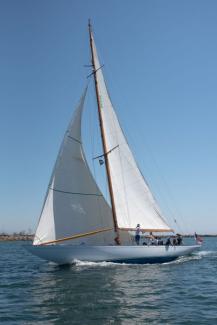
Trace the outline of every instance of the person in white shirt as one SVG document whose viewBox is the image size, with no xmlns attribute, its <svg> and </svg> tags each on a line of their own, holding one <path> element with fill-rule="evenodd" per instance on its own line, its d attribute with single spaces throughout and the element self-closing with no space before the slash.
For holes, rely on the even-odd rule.
<svg viewBox="0 0 217 325">
<path fill-rule="evenodd" d="M 140 242 L 140 232 L 141 232 L 140 228 L 140 224 L 137 224 L 136 230 L 135 233 L 135 241 L 138 246 Z"/>
</svg>

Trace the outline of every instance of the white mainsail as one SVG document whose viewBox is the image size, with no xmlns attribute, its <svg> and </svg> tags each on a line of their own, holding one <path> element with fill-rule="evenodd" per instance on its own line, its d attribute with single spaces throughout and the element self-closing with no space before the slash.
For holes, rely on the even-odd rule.
<svg viewBox="0 0 217 325">
<path fill-rule="evenodd" d="M 33 244 L 36 245 L 59 239 L 100 229 L 113 228 L 111 209 L 105 200 L 95 182 L 86 161 L 82 145 L 81 134 L 81 120 L 86 90 L 75 112 L 64 137 L 48 188 L 47 193 L 41 215 L 35 236 Z M 93 236 L 86 236 L 82 238 L 73 240 L 73 243 L 98 244 L 113 244 L 114 234 L 113 230 L 100 233 Z"/>
<path fill-rule="evenodd" d="M 112 151 L 107 154 L 110 168 L 112 186 L 114 197 L 117 221 L 119 229 L 135 229 L 136 225 L 139 223 L 142 229 L 149 231 L 171 231 L 170 227 L 167 224 L 162 216 L 158 206 L 147 184 L 136 163 L 122 131 L 108 94 L 103 75 L 98 56 L 92 33 L 91 34 L 93 49 L 93 56 L 99 99 L 105 137 L 106 138 L 107 152 Z"/>
</svg>

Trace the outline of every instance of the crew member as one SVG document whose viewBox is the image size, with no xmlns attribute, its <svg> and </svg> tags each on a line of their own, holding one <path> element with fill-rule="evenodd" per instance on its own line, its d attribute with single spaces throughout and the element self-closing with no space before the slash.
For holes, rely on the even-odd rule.
<svg viewBox="0 0 217 325">
<path fill-rule="evenodd" d="M 140 224 L 137 224 L 136 230 L 135 233 L 135 241 L 138 246 L 140 242 L 140 232 L 141 232 L 140 228 Z"/>
</svg>

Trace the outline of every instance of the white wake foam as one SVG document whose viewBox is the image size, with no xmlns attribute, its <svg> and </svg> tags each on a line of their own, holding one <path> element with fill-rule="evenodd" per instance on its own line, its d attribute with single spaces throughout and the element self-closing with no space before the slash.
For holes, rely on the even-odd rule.
<svg viewBox="0 0 217 325">
<path fill-rule="evenodd" d="M 195 260 L 199 260 L 203 257 L 202 256 L 192 255 L 188 256 L 182 256 L 175 260 L 168 262 L 163 263 L 163 265 L 179 264 L 185 263 L 188 262 Z"/>
<path fill-rule="evenodd" d="M 188 262 L 195 260 L 199 260 L 205 257 L 210 256 L 217 256 L 217 251 L 198 251 L 200 252 L 196 252 L 191 255 L 187 256 L 182 256 L 175 260 L 170 262 L 167 262 L 163 263 L 164 265 L 171 264 L 178 264 Z"/>
<path fill-rule="evenodd" d="M 200 252 L 196 252 L 195 255 L 198 255 L 203 257 L 204 256 L 216 255 L 217 257 L 217 251 L 198 251 Z"/>
<path fill-rule="evenodd" d="M 120 265 L 127 265 L 124 263 L 117 263 L 102 261 L 104 262 L 96 262 L 84 261 L 76 260 L 74 261 L 76 266 L 83 267 L 108 267 Z"/>
</svg>

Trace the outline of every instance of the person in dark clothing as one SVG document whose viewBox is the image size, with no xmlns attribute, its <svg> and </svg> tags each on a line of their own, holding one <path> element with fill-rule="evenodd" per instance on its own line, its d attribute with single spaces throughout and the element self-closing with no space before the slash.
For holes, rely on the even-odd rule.
<svg viewBox="0 0 217 325">
<path fill-rule="evenodd" d="M 167 246 L 171 245 L 171 241 L 170 237 L 168 238 L 167 239 L 165 245 L 166 246 Z"/>
<path fill-rule="evenodd" d="M 154 236 L 152 232 L 150 232 L 149 235 L 149 244 L 152 245 L 157 245 L 158 244 L 157 241 L 157 237 Z"/>
<path fill-rule="evenodd" d="M 182 245 L 182 240 L 183 242 L 182 236 L 179 234 L 177 234 L 177 245 Z"/>
</svg>

